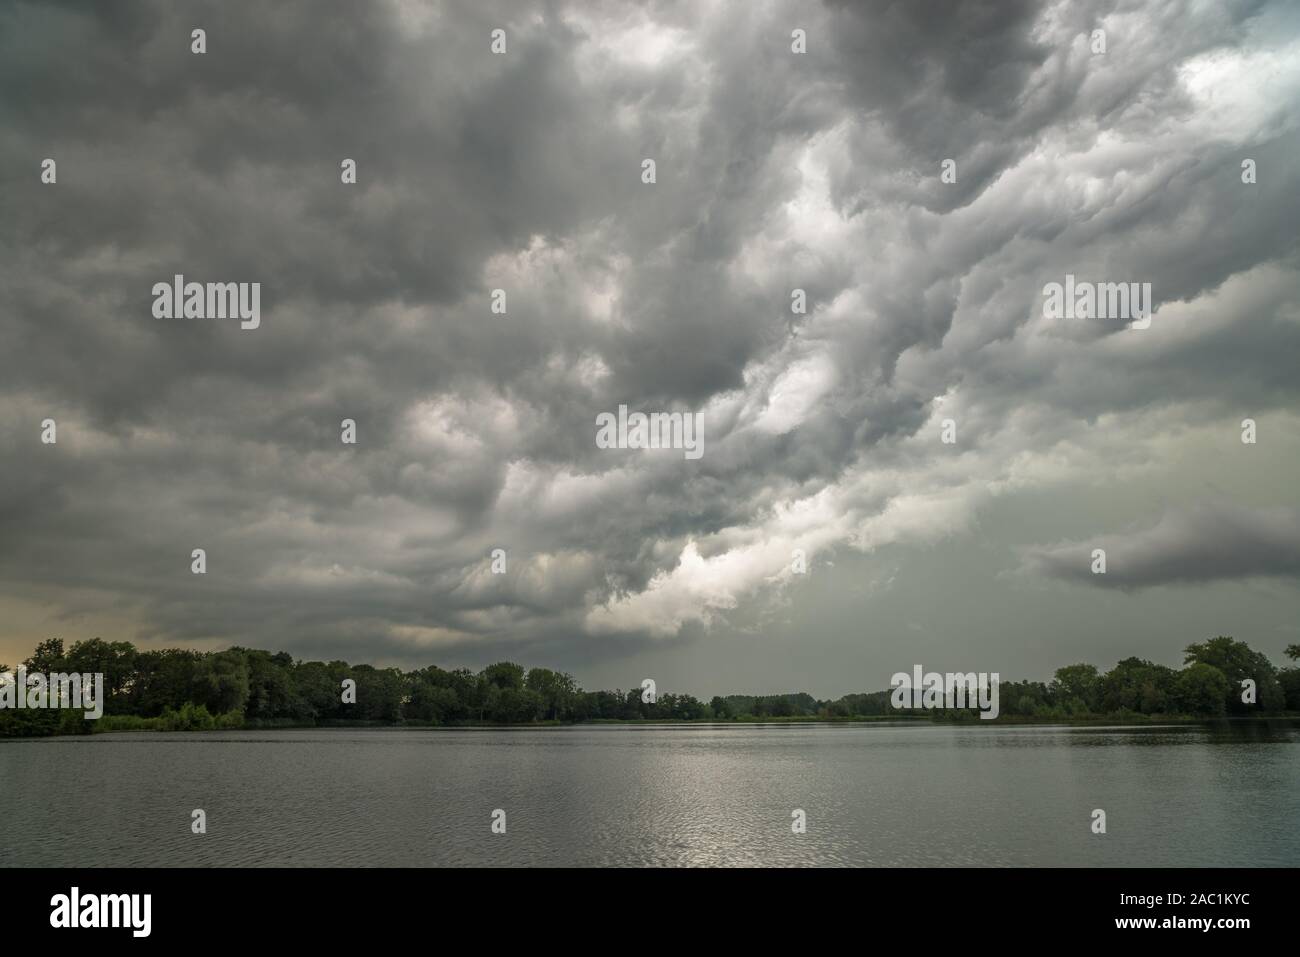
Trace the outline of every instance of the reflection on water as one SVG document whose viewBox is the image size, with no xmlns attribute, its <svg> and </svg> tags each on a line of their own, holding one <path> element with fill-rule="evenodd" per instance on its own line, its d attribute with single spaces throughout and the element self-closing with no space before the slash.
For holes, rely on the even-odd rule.
<svg viewBox="0 0 1300 957">
<path fill-rule="evenodd" d="M 193 734 L 148 733 L 0 742 L 0 863 L 12 866 L 193 865 L 290 866 L 561 865 L 1242 865 L 1300 865 L 1300 722 L 1278 721 L 1140 727 L 944 726 L 922 722 L 843 725 L 601 726 L 506 730 L 311 730 Z M 1093 808 L 1106 810 L 1108 834 L 1094 836 L 1089 827 Z M 191 810 L 206 810 L 208 834 L 191 834 Z M 491 813 L 506 810 L 507 834 L 491 834 Z M 791 833 L 791 811 L 807 812 L 807 833 Z"/>
</svg>

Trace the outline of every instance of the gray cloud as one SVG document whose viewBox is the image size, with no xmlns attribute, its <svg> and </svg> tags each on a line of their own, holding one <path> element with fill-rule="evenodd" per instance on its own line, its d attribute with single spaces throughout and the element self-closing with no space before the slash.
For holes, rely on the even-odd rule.
<svg viewBox="0 0 1300 957">
<path fill-rule="evenodd" d="M 412 4 L 8 4 L 1 16 L 0 127 L 0 457 L 0 581 L 16 612 L 52 603 L 85 628 L 110 611 L 133 638 L 226 641 L 403 661 L 528 649 L 574 667 L 670 639 L 686 646 L 785 593 L 791 548 L 831 556 L 978 533 L 978 512 L 997 497 L 1044 494 L 1102 462 L 1132 471 L 1175 468 L 1180 440 L 1255 416 L 1281 436 L 1296 413 L 1299 23 L 1289 4 L 935 3 L 899 4 Z M 1041 287 L 1064 276 L 1151 281 L 1159 308 L 1150 331 L 1042 319 Z M 705 458 L 603 451 L 593 444 L 595 415 L 618 406 L 705 411 Z M 263 328 L 151 318 L 151 285 L 178 272 L 196 279 L 262 282 Z M 1202 574 L 1221 579 L 1255 566 L 1204 552 Z M 1098 24 L 1108 31 L 1108 53 L 1092 56 L 1085 39 Z M 960 423 L 956 450 L 936 441 L 944 416 Z M 189 575 L 189 550 L 208 549 L 210 574 Z M 507 316 L 490 314 L 487 297 L 498 286 L 510 296 Z M 26 648 L 39 636 L 11 628 L 0 648 Z M 40 445 L 39 421 L 59 420 L 59 445 Z M 341 418 L 358 421 L 358 446 L 339 445 Z M 507 548 L 510 573 L 492 577 L 487 555 Z M 38 183 L 43 157 L 58 158 L 58 185 Z M 339 184 L 341 158 L 357 159 L 359 184 Z M 508 55 L 488 53 L 488 32 L 508 31 Z M 790 315 L 792 288 L 808 290 L 809 314 Z M 208 30 L 208 54 L 188 52 L 192 27 Z M 1240 183 L 1241 157 L 1258 161 L 1259 184 Z M 792 28 L 808 30 L 808 54 L 790 54 Z M 641 158 L 657 159 L 658 183 L 640 184 Z M 940 161 L 957 160 L 958 184 L 939 183 Z M 1033 567 L 1059 576 L 1050 550 Z M 1044 521 L 1037 542 L 1064 537 Z"/>
<path fill-rule="evenodd" d="M 1125 533 L 1103 535 L 1091 542 L 1070 542 L 1027 550 L 1025 564 L 1040 573 L 1065 580 L 1127 590 L 1163 585 L 1258 577 L 1300 577 L 1300 510 L 1284 508 L 1252 509 L 1218 503 L 1189 512 L 1170 512 L 1149 528 Z M 1107 573 L 1092 574 L 1092 550 L 1098 548 L 1106 550 Z"/>
</svg>

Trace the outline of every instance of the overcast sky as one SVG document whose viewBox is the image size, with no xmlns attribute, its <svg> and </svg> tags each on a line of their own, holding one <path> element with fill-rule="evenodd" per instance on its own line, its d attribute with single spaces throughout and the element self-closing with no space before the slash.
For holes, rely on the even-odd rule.
<svg viewBox="0 0 1300 957">
<path fill-rule="evenodd" d="M 586 688 L 657 680 L 661 692 L 808 691 L 822 697 L 887 686 L 893 671 L 974 669 L 1042 679 L 1073 660 L 1108 666 L 1132 653 L 1177 666 L 1186 643 L 1230 633 L 1273 657 L 1300 638 L 1300 254 L 1300 5 L 1289 2 L 490 2 L 457 3 L 5 3 L 0 18 L 0 660 L 16 664 L 43 637 L 128 639 L 145 646 L 252 647 L 383 664 L 477 667 L 502 658 L 569 669 Z M 1110 319 L 1045 319 L 1043 287 L 1068 275 L 1094 282 L 1150 282 L 1156 310 L 1148 330 Z M 261 324 L 153 317 L 152 285 L 181 273 L 190 281 L 261 282 Z M 596 447 L 596 416 L 619 408 L 703 412 L 703 455 Z M 207 550 L 207 575 L 191 574 L 191 549 Z M 357 421 L 356 445 L 340 442 L 341 419 Z M 1106 549 L 1107 574 L 1092 574 L 1092 549 Z M 793 289 L 807 290 L 807 314 L 791 313 Z M 357 184 L 340 182 L 344 158 L 357 161 Z M 507 551 L 507 573 L 491 573 L 492 549 Z M 41 443 L 43 419 L 57 421 L 57 444 Z M 494 288 L 507 291 L 506 315 L 490 311 Z M 44 158 L 57 160 L 57 182 L 40 182 Z M 191 53 L 191 30 L 202 27 L 208 52 Z M 1241 442 L 1243 418 L 1256 420 L 1256 444 Z"/>
</svg>

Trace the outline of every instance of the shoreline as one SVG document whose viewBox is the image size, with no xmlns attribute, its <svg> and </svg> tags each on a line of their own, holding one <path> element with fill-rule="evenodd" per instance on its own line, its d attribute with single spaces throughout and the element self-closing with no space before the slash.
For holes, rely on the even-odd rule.
<svg viewBox="0 0 1300 957">
<path fill-rule="evenodd" d="M 1096 715 L 1061 718 L 1037 718 L 1025 716 L 1005 716 L 985 721 L 975 716 L 952 718 L 918 715 L 832 717 L 796 716 L 730 719 L 596 719 L 580 722 L 543 721 L 521 724 L 494 722 L 462 722 L 438 724 L 414 721 L 391 723 L 364 721 L 330 721 L 323 723 L 255 723 L 212 729 L 120 728 L 96 729 L 86 732 L 0 737 L 0 742 L 38 740 L 43 738 L 84 739 L 104 734 L 166 733 L 175 734 L 208 734 L 234 731 L 345 730 L 509 730 L 518 731 L 592 727 L 720 727 L 828 725 L 915 724 L 955 727 L 1122 727 L 1215 726 L 1235 723 L 1300 722 L 1300 712 L 1281 712 L 1272 714 L 1204 717 L 1181 715 Z"/>
</svg>

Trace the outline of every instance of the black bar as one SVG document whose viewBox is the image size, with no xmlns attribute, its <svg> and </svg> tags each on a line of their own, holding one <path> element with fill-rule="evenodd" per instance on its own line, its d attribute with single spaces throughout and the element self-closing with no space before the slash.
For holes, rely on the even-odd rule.
<svg viewBox="0 0 1300 957">
<path fill-rule="evenodd" d="M 1278 935 L 1294 927 L 1292 886 L 1296 872 L 1279 869 L 1050 869 L 742 870 L 621 870 L 614 874 L 577 870 L 563 875 L 519 869 L 400 870 L 219 869 L 45 869 L 0 871 L 9 940 L 78 934 L 78 943 L 196 944 L 207 937 L 337 945 L 362 930 L 370 941 L 398 940 L 427 925 L 486 928 L 494 941 L 516 933 L 528 938 L 542 927 L 566 926 L 566 936 L 586 937 L 594 931 L 649 936 L 650 944 L 666 945 L 697 918 L 739 939 L 762 939 L 781 923 L 797 935 L 803 919 L 816 919 L 817 938 L 843 931 L 857 941 L 910 939 L 913 944 L 971 941 L 987 933 L 1014 935 L 1023 928 L 1049 930 L 1061 940 L 1132 937 L 1135 941 L 1187 940 L 1196 936 L 1230 945 L 1255 934 Z M 58 894 L 70 898 L 74 886 L 84 909 L 87 896 L 149 894 L 149 936 L 136 938 L 126 911 L 118 928 L 51 927 Z M 1153 926 L 1119 926 L 1122 921 L 1153 921 Z"/>
</svg>

